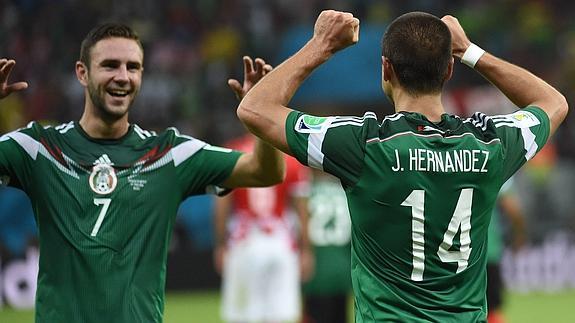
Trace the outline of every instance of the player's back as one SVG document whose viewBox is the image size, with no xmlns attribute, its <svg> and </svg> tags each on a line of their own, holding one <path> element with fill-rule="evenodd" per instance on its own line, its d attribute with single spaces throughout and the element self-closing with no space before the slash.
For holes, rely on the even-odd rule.
<svg viewBox="0 0 575 323">
<path fill-rule="evenodd" d="M 479 113 L 466 120 L 445 114 L 437 124 L 417 113 L 401 112 L 387 117 L 380 123 L 374 113 L 368 112 L 362 117 L 335 116 L 321 117 L 306 115 L 296 111 L 290 113 L 286 121 L 286 137 L 291 152 L 304 164 L 332 174 L 339 178 L 346 193 L 352 224 L 352 278 L 356 310 L 356 322 L 480 322 L 486 320 L 485 289 L 485 260 L 487 232 L 490 216 L 499 188 L 511 176 L 544 145 L 549 135 L 549 119 L 543 110 L 531 106 L 511 114 L 489 117 Z"/>
<path fill-rule="evenodd" d="M 504 165 L 515 161 L 505 159 L 507 151 L 497 131 L 497 124 L 479 116 L 465 120 L 444 114 L 440 123 L 429 122 L 424 116 L 414 113 L 401 113 L 387 118 L 378 129 L 377 135 L 368 139 L 365 147 L 364 168 L 357 184 L 347 191 L 353 225 L 352 265 L 355 289 L 359 299 L 369 300 L 355 305 L 361 321 L 399 320 L 449 322 L 474 322 L 484 320 L 486 314 L 485 299 L 486 278 L 485 274 L 487 235 L 491 212 L 500 188 L 507 178 L 508 168 Z"/>
<path fill-rule="evenodd" d="M 426 309 L 431 309 L 434 316 L 429 319 L 438 320 L 438 313 L 470 310 L 470 318 L 479 314 L 474 311 L 483 309 L 483 298 L 479 290 L 484 289 L 484 279 L 474 279 L 483 274 L 486 234 L 492 205 L 500 185 L 498 164 L 502 162 L 502 152 L 499 139 L 457 118 L 445 115 L 441 123 L 433 124 L 418 114 L 398 114 L 396 120 L 385 122 L 379 130 L 378 136 L 369 140 L 366 145 L 365 167 L 357 186 L 348 192 L 354 232 L 354 242 L 359 238 L 363 243 L 354 243 L 354 269 L 360 274 L 355 276 L 355 283 L 361 286 L 358 290 L 384 297 L 386 301 L 377 304 L 378 312 L 390 314 L 382 319 L 405 317 L 406 312 L 419 311 L 422 318 L 426 317 Z M 377 284 L 373 280 L 373 276 L 377 277 Z"/>
</svg>

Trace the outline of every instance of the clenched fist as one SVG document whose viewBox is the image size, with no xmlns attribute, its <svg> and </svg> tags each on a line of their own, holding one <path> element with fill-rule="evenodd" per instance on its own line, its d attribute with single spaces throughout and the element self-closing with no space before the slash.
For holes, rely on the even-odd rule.
<svg viewBox="0 0 575 323">
<path fill-rule="evenodd" d="M 471 43 L 464 31 L 457 18 L 447 15 L 440 19 L 448 26 L 451 33 L 452 39 L 452 55 L 460 60 L 466 50 L 470 45 Z"/>
<path fill-rule="evenodd" d="M 321 12 L 316 21 L 314 28 L 314 33 L 313 38 L 323 44 L 329 52 L 334 53 L 358 42 L 359 38 L 359 19 L 356 18 L 350 13 L 331 10 L 326 10 Z"/>
</svg>

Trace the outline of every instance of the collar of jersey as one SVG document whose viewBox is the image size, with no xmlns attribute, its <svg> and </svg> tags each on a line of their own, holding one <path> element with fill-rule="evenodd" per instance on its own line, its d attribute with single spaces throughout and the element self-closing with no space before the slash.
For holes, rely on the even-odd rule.
<svg viewBox="0 0 575 323">
<path fill-rule="evenodd" d="M 133 124 L 130 124 L 127 132 L 121 137 L 116 139 L 112 139 L 94 138 L 89 136 L 84 130 L 78 122 L 74 122 L 75 126 L 74 129 L 76 129 L 79 134 L 86 139 L 97 144 L 110 145 L 118 144 L 123 142 L 128 138 L 129 138 L 133 131 Z"/>
<path fill-rule="evenodd" d="M 407 117 L 413 120 L 420 121 L 424 121 L 426 125 L 428 125 L 437 128 L 443 128 L 448 127 L 453 120 L 453 116 L 447 113 L 443 113 L 441 116 L 441 120 L 438 122 L 433 122 L 428 119 L 425 115 L 415 112 L 411 112 L 401 111 L 402 114 Z"/>
</svg>

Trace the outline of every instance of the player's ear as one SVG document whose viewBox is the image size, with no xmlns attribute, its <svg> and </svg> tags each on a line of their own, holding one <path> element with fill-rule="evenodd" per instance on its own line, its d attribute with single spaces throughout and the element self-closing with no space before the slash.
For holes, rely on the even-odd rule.
<svg viewBox="0 0 575 323">
<path fill-rule="evenodd" d="M 390 81 L 394 72 L 393 67 L 390 61 L 384 56 L 382 56 L 382 66 L 383 80 L 386 81 Z"/>
<path fill-rule="evenodd" d="M 81 61 L 77 61 L 75 66 L 75 70 L 77 78 L 79 81 L 83 86 L 87 86 L 88 82 L 88 69 L 86 65 L 82 62 Z"/>
<path fill-rule="evenodd" d="M 444 79 L 444 83 L 445 82 L 452 78 L 454 63 L 454 59 L 452 56 L 448 65 L 446 75 Z"/>
</svg>

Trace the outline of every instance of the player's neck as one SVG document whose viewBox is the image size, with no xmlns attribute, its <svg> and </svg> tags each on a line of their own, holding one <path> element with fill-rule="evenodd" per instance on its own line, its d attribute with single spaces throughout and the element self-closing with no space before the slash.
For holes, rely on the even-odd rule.
<svg viewBox="0 0 575 323">
<path fill-rule="evenodd" d="M 82 128 L 86 133 L 89 137 L 96 139 L 117 139 L 123 137 L 128 131 L 129 127 L 129 123 L 127 119 L 127 115 L 120 119 L 108 122 L 102 119 L 90 114 L 85 111 L 80 120 L 79 123 Z"/>
<path fill-rule="evenodd" d="M 441 94 L 421 95 L 415 96 L 403 91 L 398 91 L 396 94 L 394 91 L 394 97 L 393 99 L 395 107 L 395 111 L 400 112 L 398 111 L 415 112 L 424 115 L 429 120 L 433 122 L 437 122 L 441 121 L 441 115 L 445 113 L 445 110 L 441 101 Z"/>
</svg>

